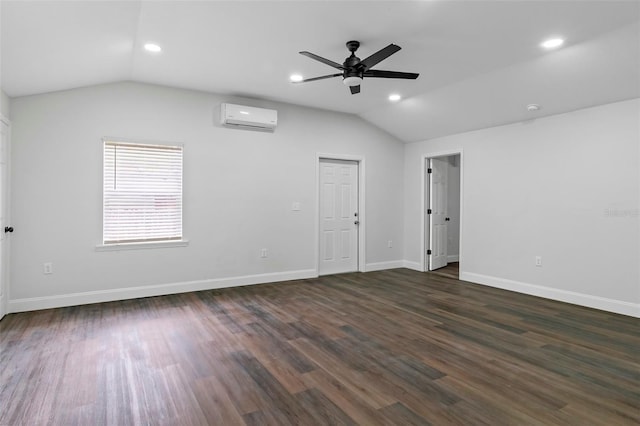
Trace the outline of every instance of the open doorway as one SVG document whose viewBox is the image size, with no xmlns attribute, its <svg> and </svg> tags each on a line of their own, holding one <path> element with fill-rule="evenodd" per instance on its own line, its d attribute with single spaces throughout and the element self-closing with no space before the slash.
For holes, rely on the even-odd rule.
<svg viewBox="0 0 640 426">
<path fill-rule="evenodd" d="M 461 223 L 462 155 L 458 152 L 444 155 L 436 155 L 425 157 L 424 170 L 425 201 L 424 206 L 424 227 L 425 231 L 424 242 L 424 270 L 457 279 L 459 278 L 461 241 Z"/>
</svg>

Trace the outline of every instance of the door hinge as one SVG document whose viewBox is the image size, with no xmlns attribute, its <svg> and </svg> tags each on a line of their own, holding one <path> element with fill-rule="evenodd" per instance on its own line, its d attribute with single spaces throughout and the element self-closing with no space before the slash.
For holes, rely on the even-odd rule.
<svg viewBox="0 0 640 426">
<path fill-rule="evenodd" d="M 431 255 L 432 254 L 432 250 L 430 249 L 427 250 L 427 255 Z"/>
<path fill-rule="evenodd" d="M 432 214 L 432 209 L 428 209 L 427 212 L 427 214 Z"/>
<path fill-rule="evenodd" d="M 432 173 L 432 168 L 428 168 L 427 171 L 427 173 L 430 173 L 428 174 Z"/>
</svg>

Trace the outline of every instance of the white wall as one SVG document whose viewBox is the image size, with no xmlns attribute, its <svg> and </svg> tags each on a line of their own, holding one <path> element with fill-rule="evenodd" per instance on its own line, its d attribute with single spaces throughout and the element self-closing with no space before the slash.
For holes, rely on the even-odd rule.
<svg viewBox="0 0 640 426">
<path fill-rule="evenodd" d="M 13 215 L 11 301 L 13 311 L 115 298 L 120 294 L 131 296 L 308 276 L 313 275 L 315 266 L 316 153 L 362 155 L 366 161 L 366 263 L 395 262 L 401 265 L 403 245 L 402 211 L 403 199 L 403 143 L 354 116 L 270 102 L 244 100 L 198 92 L 132 83 L 120 83 L 12 99 L 13 146 Z M 140 140 L 184 142 L 184 235 L 190 242 L 188 247 L 96 253 L 95 246 L 101 241 L 102 139 L 105 135 Z M 220 102 L 228 101 L 278 109 L 279 125 L 274 134 L 223 128 L 218 123 Z M 122 293 L 116 289 L 164 285 L 151 291 L 140 289 Z M 53 275 L 42 275 L 43 262 L 53 262 Z M 301 212 L 290 211 L 293 200 L 301 202 Z M 259 258 L 260 248 L 268 248 L 269 258 Z M 394 248 L 387 248 L 387 240 L 394 240 Z"/>
<path fill-rule="evenodd" d="M 3 92 L 5 91 L 0 90 L 0 114 L 7 118 L 11 119 L 10 102 L 10 98 Z"/>
<path fill-rule="evenodd" d="M 635 99 L 526 122 L 440 138 L 408 145 L 405 151 L 405 258 L 408 262 L 420 262 L 421 196 L 421 158 L 426 154 L 463 148 L 463 205 L 461 263 L 461 279 L 639 316 L 640 312 L 640 234 L 639 230 L 640 166 L 640 100 Z M 536 267 L 533 260 L 539 254 L 543 259 L 543 267 Z"/>
</svg>

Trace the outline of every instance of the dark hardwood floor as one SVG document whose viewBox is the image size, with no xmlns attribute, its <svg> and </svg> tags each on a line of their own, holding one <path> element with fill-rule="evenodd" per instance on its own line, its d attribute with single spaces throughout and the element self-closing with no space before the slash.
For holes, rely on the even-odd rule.
<svg viewBox="0 0 640 426">
<path fill-rule="evenodd" d="M 184 294 L 7 315 L 0 323 L 0 425 L 354 425 L 637 425 L 640 421 L 640 320 L 463 282 L 438 275 L 399 269 L 362 274 L 356 273 L 300 281 Z"/>
<path fill-rule="evenodd" d="M 429 272 L 432 274 L 434 274 L 449 278 L 455 279 L 459 279 L 459 262 L 450 262 L 445 267 Z"/>
</svg>

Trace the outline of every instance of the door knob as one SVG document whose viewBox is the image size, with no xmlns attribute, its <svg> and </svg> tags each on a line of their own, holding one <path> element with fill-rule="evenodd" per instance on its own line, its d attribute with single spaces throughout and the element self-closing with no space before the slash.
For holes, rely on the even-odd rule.
<svg viewBox="0 0 640 426">
<path fill-rule="evenodd" d="M 6 233 L 12 233 L 14 230 L 14 228 L 9 226 L 5 226 L 4 231 Z"/>
<path fill-rule="evenodd" d="M 359 225 L 360 222 L 357 220 L 355 221 L 354 222 L 355 225 Z"/>
<path fill-rule="evenodd" d="M 444 221 L 450 221 L 450 218 L 448 217 L 444 219 L 446 220 Z"/>
</svg>

